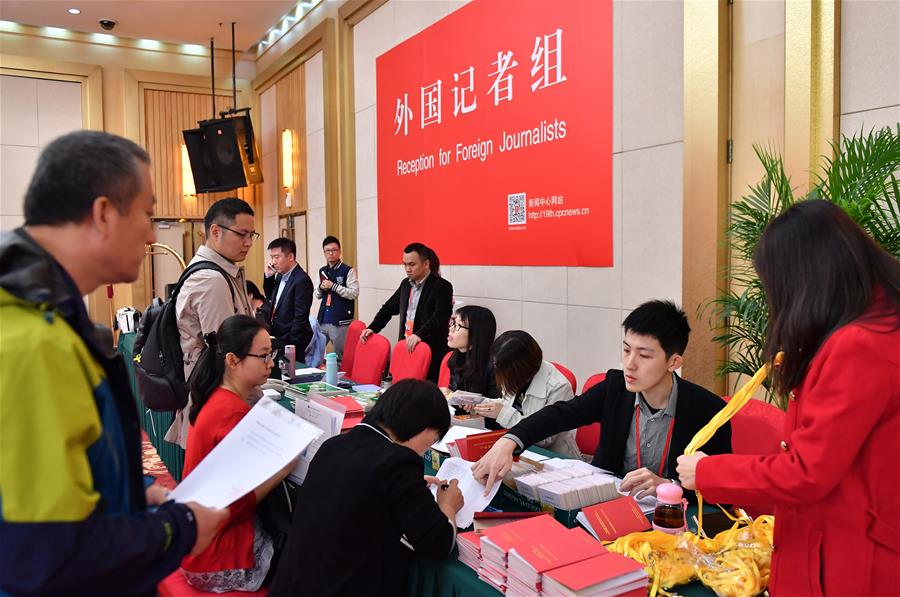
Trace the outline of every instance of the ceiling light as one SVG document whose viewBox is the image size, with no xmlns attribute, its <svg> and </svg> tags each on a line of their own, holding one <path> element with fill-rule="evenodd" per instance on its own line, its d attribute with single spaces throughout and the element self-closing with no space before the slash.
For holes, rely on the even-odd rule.
<svg viewBox="0 0 900 597">
<path fill-rule="evenodd" d="M 81 10 L 77 8 L 70 8 L 66 11 L 70 14 L 73 15 L 77 15 L 81 14 Z"/>
</svg>

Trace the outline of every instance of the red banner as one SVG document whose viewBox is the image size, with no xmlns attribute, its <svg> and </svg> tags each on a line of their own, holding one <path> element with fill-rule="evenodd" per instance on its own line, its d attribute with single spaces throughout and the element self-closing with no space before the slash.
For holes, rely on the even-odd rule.
<svg viewBox="0 0 900 597">
<path fill-rule="evenodd" d="M 379 262 L 400 263 L 403 246 L 416 240 L 434 247 L 444 264 L 564 266 L 612 266 L 612 86 L 613 82 L 612 3 L 608 0 L 569 0 L 541 1 L 475 0 L 377 58 L 377 153 Z"/>
</svg>

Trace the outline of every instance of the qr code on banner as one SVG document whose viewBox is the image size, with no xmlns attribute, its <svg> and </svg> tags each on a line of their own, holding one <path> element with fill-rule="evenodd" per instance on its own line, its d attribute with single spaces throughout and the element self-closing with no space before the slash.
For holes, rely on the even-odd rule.
<svg viewBox="0 0 900 597">
<path fill-rule="evenodd" d="M 524 193 L 508 194 L 508 225 L 517 225 L 526 223 L 526 194 Z"/>
</svg>

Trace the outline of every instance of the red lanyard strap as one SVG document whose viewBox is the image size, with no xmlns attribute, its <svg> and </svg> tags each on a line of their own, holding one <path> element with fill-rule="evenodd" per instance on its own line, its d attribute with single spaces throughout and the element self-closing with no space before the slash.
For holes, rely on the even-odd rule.
<svg viewBox="0 0 900 597">
<path fill-rule="evenodd" d="M 635 407 L 635 427 L 637 468 L 641 469 L 641 451 L 640 428 L 640 408 L 637 404 Z M 666 459 L 670 444 L 675 420 L 673 416 L 669 426 L 666 440 L 661 458 L 658 476 L 662 477 L 666 463 Z"/>
</svg>

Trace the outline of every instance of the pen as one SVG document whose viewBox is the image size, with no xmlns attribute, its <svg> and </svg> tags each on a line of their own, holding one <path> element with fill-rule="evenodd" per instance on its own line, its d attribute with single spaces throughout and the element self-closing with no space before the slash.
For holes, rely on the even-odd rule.
<svg viewBox="0 0 900 597">
<path fill-rule="evenodd" d="M 440 487 L 440 489 L 444 490 L 449 488 L 451 484 L 447 483 L 442 483 Z"/>
</svg>

